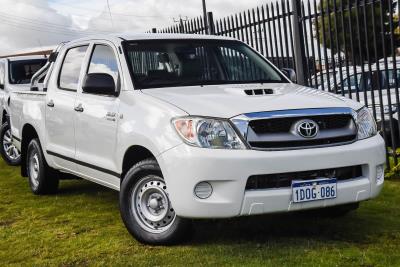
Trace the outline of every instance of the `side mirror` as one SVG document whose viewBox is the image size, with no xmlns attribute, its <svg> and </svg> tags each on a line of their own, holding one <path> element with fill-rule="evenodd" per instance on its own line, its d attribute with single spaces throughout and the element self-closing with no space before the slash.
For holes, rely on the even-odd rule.
<svg viewBox="0 0 400 267">
<path fill-rule="evenodd" d="M 287 78 L 291 81 L 295 83 L 297 83 L 297 78 L 296 73 L 293 69 L 289 68 L 282 68 L 281 70 Z"/>
<path fill-rule="evenodd" d="M 116 96 L 117 94 L 114 79 L 111 75 L 103 73 L 90 73 L 92 74 L 87 74 L 83 82 L 83 84 L 82 89 L 84 93 L 103 95 Z"/>
<path fill-rule="evenodd" d="M 4 89 L 4 84 L 0 84 L 0 89 L 4 90 L 2 89 Z"/>
</svg>

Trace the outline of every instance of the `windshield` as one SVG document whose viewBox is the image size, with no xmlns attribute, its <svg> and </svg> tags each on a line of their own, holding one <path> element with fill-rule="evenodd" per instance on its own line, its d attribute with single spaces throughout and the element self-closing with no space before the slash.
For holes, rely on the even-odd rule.
<svg viewBox="0 0 400 267">
<path fill-rule="evenodd" d="M 142 41 L 128 42 L 124 44 L 126 54 L 129 67 L 133 77 L 135 87 L 139 89 L 167 87 L 218 84 L 251 83 L 276 83 L 287 82 L 289 81 L 280 74 L 263 58 L 246 45 L 237 41 L 211 40 L 152 40 L 148 41 Z"/>
<path fill-rule="evenodd" d="M 46 64 L 47 60 L 48 59 L 35 59 L 33 60 L 23 60 L 11 61 L 9 64 L 9 80 L 10 84 L 29 84 L 33 75 Z"/>
</svg>

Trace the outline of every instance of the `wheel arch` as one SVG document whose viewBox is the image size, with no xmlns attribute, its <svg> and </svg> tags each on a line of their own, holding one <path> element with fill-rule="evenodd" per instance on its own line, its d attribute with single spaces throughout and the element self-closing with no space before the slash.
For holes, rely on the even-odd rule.
<svg viewBox="0 0 400 267">
<path fill-rule="evenodd" d="M 130 146 L 126 151 L 123 158 L 122 163 L 121 184 L 125 175 L 129 170 L 132 167 L 136 164 L 143 160 L 150 158 L 154 158 L 156 161 L 156 157 L 153 152 L 150 151 L 150 150 L 143 146 L 137 145 Z"/>
<path fill-rule="evenodd" d="M 1 119 L 2 117 L 1 125 L 3 125 L 6 121 L 7 123 L 7 111 L 6 110 L 2 110 L 2 115 Z"/>
<path fill-rule="evenodd" d="M 21 176 L 26 177 L 27 177 L 26 163 L 26 159 L 28 146 L 32 139 L 36 138 L 40 138 L 35 128 L 30 124 L 25 124 L 23 127 L 22 131 L 21 140 Z"/>
</svg>

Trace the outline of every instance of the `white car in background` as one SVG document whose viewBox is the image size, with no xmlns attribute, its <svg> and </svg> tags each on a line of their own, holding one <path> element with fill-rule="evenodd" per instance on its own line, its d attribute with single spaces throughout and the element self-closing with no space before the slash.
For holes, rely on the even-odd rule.
<svg viewBox="0 0 400 267">
<path fill-rule="evenodd" d="M 392 59 L 387 58 L 387 72 L 382 59 L 378 66 L 374 63 L 369 70 L 369 66 L 364 66 L 364 75 L 361 67 L 357 67 L 355 73 L 353 67 L 349 68 L 349 76 L 344 69 L 342 74 L 343 82 L 341 82 L 339 73 L 335 74 L 337 83 L 336 90 L 337 94 L 344 94 L 344 96 L 354 99 L 367 106 L 371 111 L 376 119 L 378 125 L 378 129 L 385 132 L 387 144 L 392 147 L 394 141 L 398 147 L 400 139 L 399 131 L 398 110 L 398 104 L 399 94 L 395 82 L 400 89 L 400 62 L 396 63 L 397 73 L 394 71 Z M 335 84 L 332 76 L 330 79 L 330 88 L 325 82 L 325 90 L 329 89 L 331 92 L 335 92 Z M 393 133 L 391 129 L 393 127 Z"/>
<path fill-rule="evenodd" d="M 8 121 L 9 109 L 10 93 L 14 91 L 29 91 L 31 80 L 34 74 L 46 64 L 47 60 L 44 56 L 23 56 L 19 57 L 12 57 L 0 59 L 0 110 L 1 114 L 0 143 L 0 153 L 3 159 L 10 165 L 18 165 L 20 162 L 20 154 L 12 142 L 12 137 Z"/>
</svg>

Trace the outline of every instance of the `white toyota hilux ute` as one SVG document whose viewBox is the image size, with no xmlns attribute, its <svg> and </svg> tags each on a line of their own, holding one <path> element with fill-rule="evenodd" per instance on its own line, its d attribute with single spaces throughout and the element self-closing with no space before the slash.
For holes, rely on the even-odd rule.
<svg viewBox="0 0 400 267">
<path fill-rule="evenodd" d="M 64 173 L 71 174 L 119 191 L 121 216 L 129 232 L 141 242 L 153 244 L 170 244 L 182 241 L 190 232 L 191 218 L 221 218 L 312 209 L 324 209 L 334 214 L 344 213 L 357 207 L 359 202 L 376 197 L 382 189 L 384 180 L 385 146 L 369 110 L 357 102 L 328 93 L 293 84 L 273 65 L 247 45 L 234 39 L 211 36 L 154 34 L 143 34 L 117 37 L 103 36 L 72 41 L 62 47 L 47 80 L 47 92 L 14 92 L 11 97 L 11 123 L 14 143 L 22 152 L 22 176 L 28 176 L 31 189 L 35 194 L 54 193 Z"/>
<path fill-rule="evenodd" d="M 29 84 L 32 76 L 48 61 L 44 56 L 20 56 L 18 57 L 9 57 L 0 59 L 0 106 L 1 118 L 0 139 L 0 154 L 7 164 L 16 166 L 20 164 L 20 154 L 12 142 L 11 133 L 8 120 L 9 114 L 9 107 L 10 93 L 14 91 L 28 91 L 30 88 Z"/>
</svg>

